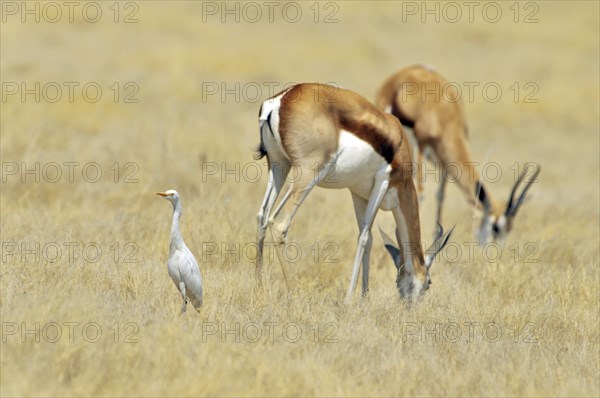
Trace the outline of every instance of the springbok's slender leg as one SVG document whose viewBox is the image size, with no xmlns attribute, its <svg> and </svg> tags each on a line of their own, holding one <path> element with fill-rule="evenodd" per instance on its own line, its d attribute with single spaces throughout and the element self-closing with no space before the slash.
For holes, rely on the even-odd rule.
<svg viewBox="0 0 600 398">
<path fill-rule="evenodd" d="M 396 234 L 404 260 L 404 264 L 407 272 L 414 273 L 415 271 L 413 265 L 413 255 L 421 252 L 420 224 L 419 219 L 418 201 L 415 188 L 411 181 L 406 180 L 397 186 L 398 192 L 399 206 L 392 210 L 397 226 Z"/>
<path fill-rule="evenodd" d="M 422 149 L 412 128 L 405 127 L 404 130 L 410 144 L 412 161 L 415 165 L 415 175 L 412 177 L 414 178 L 418 196 L 421 202 L 424 198 L 423 188 L 422 173 L 422 164 L 423 160 Z"/>
<path fill-rule="evenodd" d="M 347 294 L 347 299 L 350 299 L 355 289 L 358 277 L 359 270 L 365 251 L 367 244 L 370 239 L 370 232 L 375 216 L 384 197 L 387 192 L 389 185 L 389 167 L 387 164 L 377 172 L 375 176 L 375 181 L 365 213 L 358 240 L 358 244 L 354 262 L 351 282 Z M 412 186 L 414 191 L 414 185 L 411 179 Z"/>
<path fill-rule="evenodd" d="M 258 226 L 257 233 L 257 246 L 256 269 L 256 276 L 260 279 L 262 275 L 263 253 L 264 244 L 268 222 L 273 206 L 277 198 L 284 183 L 286 175 L 289 170 L 289 164 L 286 162 L 273 162 L 269 161 L 269 179 L 265 195 L 257 216 L 257 222 Z"/>
<path fill-rule="evenodd" d="M 443 203 L 445 194 L 445 189 L 447 182 L 447 173 L 444 168 L 442 168 L 441 175 L 441 180 L 438 189 L 436 198 L 437 200 L 436 224 L 441 224 L 441 220 Z M 435 236 L 435 231 L 434 234 Z"/>
<path fill-rule="evenodd" d="M 417 171 L 416 169 L 417 179 L 417 191 L 419 202 L 423 202 L 425 196 L 423 186 L 423 165 L 424 159 L 423 154 L 420 150 L 418 146 L 417 147 L 416 153 L 415 157 L 417 165 Z"/>
<path fill-rule="evenodd" d="M 288 190 L 275 211 L 269 218 L 270 229 L 275 243 L 276 250 L 287 287 L 290 289 L 290 283 L 286 268 L 287 264 L 281 251 L 287 242 L 287 234 L 292 221 L 298 209 L 312 189 L 327 176 L 331 169 L 335 164 L 338 154 L 335 158 L 326 163 L 323 159 L 305 159 L 302 165 L 294 166 L 298 172 L 298 176 L 296 181 L 292 182 Z M 323 165 L 317 176 L 314 176 L 314 169 L 310 168 L 316 164 Z"/>
<path fill-rule="evenodd" d="M 362 260 L 362 294 L 364 298 L 367 295 L 368 291 L 369 265 L 370 253 L 372 245 L 372 234 L 369 229 L 368 239 L 365 248 L 365 253 Z M 364 226 L 364 220 L 367 209 L 368 204 L 367 200 L 353 193 L 352 192 L 352 197 L 355 213 L 356 218 L 359 230 L 359 235 Z"/>
</svg>

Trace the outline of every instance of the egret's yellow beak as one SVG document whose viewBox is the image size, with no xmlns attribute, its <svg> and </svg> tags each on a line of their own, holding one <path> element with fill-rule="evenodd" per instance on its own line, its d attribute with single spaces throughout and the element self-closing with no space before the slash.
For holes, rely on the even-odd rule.
<svg viewBox="0 0 600 398">
<path fill-rule="evenodd" d="M 169 194 L 163 192 L 159 192 L 155 194 L 165 197 L 169 196 Z"/>
</svg>

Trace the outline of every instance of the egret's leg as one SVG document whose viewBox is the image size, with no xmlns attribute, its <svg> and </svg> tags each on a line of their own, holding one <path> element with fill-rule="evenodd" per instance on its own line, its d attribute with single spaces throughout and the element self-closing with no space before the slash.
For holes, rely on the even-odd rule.
<svg viewBox="0 0 600 398">
<path fill-rule="evenodd" d="M 370 231 L 376 214 L 382 201 L 386 194 L 389 186 L 389 172 L 387 168 L 379 170 L 375 177 L 375 181 L 366 210 L 358 241 L 357 249 L 354 262 L 351 282 L 347 294 L 347 299 L 350 299 L 356 286 L 360 265 L 363 259 L 366 249 L 371 249 L 368 243 L 371 239 Z"/>
<path fill-rule="evenodd" d="M 182 280 L 180 283 L 179 281 L 179 289 L 182 296 L 183 303 L 182 306 L 181 313 L 184 313 L 186 310 L 187 301 L 186 296 L 186 289 L 185 284 Z"/>
</svg>

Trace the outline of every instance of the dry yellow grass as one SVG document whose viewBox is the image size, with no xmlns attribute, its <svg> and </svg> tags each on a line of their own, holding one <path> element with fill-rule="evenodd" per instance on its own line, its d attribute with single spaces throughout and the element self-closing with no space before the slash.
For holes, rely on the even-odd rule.
<svg viewBox="0 0 600 398">
<path fill-rule="evenodd" d="M 312 3 L 298 3 L 304 18 L 291 24 L 276 12 L 274 21 L 220 23 L 219 14 L 202 21 L 202 2 L 136 2 L 138 23 L 115 23 L 111 3 L 99 3 L 103 13 L 99 23 L 87 23 L 77 7 L 73 24 L 64 6 L 60 23 L 25 21 L 3 7 L 0 66 L 2 75 L 1 132 L 2 179 L 1 202 L 2 259 L 0 281 L 2 336 L 0 359 L 2 396 L 265 396 L 393 396 L 406 395 L 599 396 L 599 367 L 599 7 L 597 2 L 541 2 L 519 3 L 519 23 L 515 23 L 511 3 L 500 3 L 504 16 L 498 23 L 485 22 L 479 5 L 470 24 L 467 7 L 457 24 L 409 15 L 407 5 L 422 7 L 420 2 L 352 2 L 320 3 L 319 21 L 337 8 L 337 24 L 314 23 Z M 489 188 L 499 197 L 506 196 L 513 180 L 511 164 L 537 160 L 544 168 L 530 200 L 521 211 L 499 262 L 477 247 L 470 256 L 467 244 L 473 240 L 470 210 L 454 186 L 448 189 L 445 225 L 458 224 L 452 240 L 461 251 L 457 261 L 438 261 L 432 270 L 433 285 L 421 303 L 409 307 L 398 300 L 394 285 L 394 271 L 378 237 L 373 247 L 370 298 L 346 304 L 343 299 L 355 250 L 356 228 L 348 192 L 313 190 L 290 230 L 290 240 L 302 249 L 299 260 L 292 262 L 296 289 L 287 293 L 277 261 L 269 264 L 266 291 L 254 283 L 251 245 L 255 236 L 255 216 L 266 185 L 266 167 L 252 160 L 252 149 L 258 141 L 256 114 L 260 101 L 206 95 L 206 83 L 257 83 L 268 95 L 266 82 L 332 81 L 372 98 L 378 85 L 397 68 L 419 62 L 433 63 L 453 82 L 497 82 L 504 92 L 498 102 L 485 101 L 479 90 L 467 105 L 473 153 L 478 161 L 495 161 L 502 167 L 503 177 Z M 205 305 L 200 313 L 178 314 L 180 299 L 165 270 L 171 207 L 153 192 L 175 187 L 183 197 L 182 234 L 200 262 L 205 284 Z M 63 86 L 63 97 L 55 103 L 7 93 L 20 83 L 57 82 Z M 431 237 L 435 183 L 429 181 L 421 210 L 424 241 Z M 524 90 L 514 102 L 513 82 L 537 84 L 536 103 L 524 103 Z M 97 82 L 104 92 L 97 103 L 85 102 L 79 90 L 86 82 Z M 110 86 L 117 81 L 123 96 L 138 86 L 137 103 L 114 102 Z M 73 102 L 68 102 L 65 82 L 80 82 Z M 39 164 L 39 182 L 21 171 Z M 376 222 L 391 229 L 389 214 L 380 214 Z M 136 8 L 120 4 L 120 20 Z M 78 162 L 71 183 L 66 162 Z M 95 179 L 93 162 L 104 172 L 96 183 L 85 181 Z M 223 166 L 233 170 L 238 163 L 240 174 L 222 174 Z M 538 23 L 521 23 L 534 10 Z M 250 181 L 257 164 L 263 177 Z M 55 162 L 64 174 L 55 183 Z M 3 1 L 0 5 L 21 7 L 23 3 Z M 220 172 L 206 175 L 216 164 Z"/>
</svg>

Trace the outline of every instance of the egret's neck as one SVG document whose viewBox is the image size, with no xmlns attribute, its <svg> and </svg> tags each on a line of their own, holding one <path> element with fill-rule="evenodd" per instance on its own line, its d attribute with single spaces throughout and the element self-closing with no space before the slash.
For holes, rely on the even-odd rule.
<svg viewBox="0 0 600 398">
<path fill-rule="evenodd" d="M 183 241 L 180 230 L 179 225 L 179 220 L 181 216 L 182 212 L 182 206 L 180 201 L 173 204 L 173 208 L 174 208 L 172 224 L 171 231 L 171 248 L 179 248 L 183 247 Z"/>
</svg>

